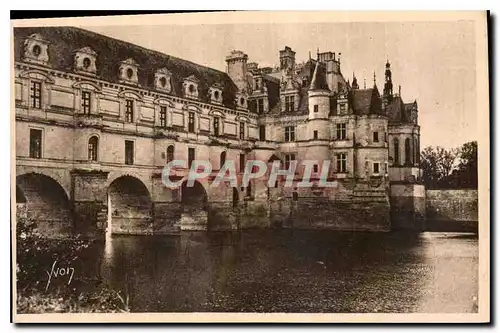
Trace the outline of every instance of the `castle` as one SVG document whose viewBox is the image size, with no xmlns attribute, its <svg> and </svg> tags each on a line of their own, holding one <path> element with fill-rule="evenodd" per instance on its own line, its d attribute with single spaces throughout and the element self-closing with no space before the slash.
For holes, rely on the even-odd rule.
<svg viewBox="0 0 500 333">
<path fill-rule="evenodd" d="M 351 81 L 341 73 L 341 53 L 320 52 L 303 63 L 297 63 L 294 51 L 288 46 L 279 52 L 279 67 L 261 68 L 242 51 L 233 51 L 226 57 L 227 71 L 223 72 L 78 28 L 68 27 L 14 28 L 14 76 L 16 143 L 16 189 L 17 215 L 29 217 L 39 222 L 39 230 L 48 235 L 63 235 L 73 233 L 102 234 L 106 231 L 116 234 L 177 234 L 184 230 L 227 230 L 280 227 L 386 231 L 397 228 L 420 229 L 425 215 L 425 190 L 420 181 L 419 156 L 420 133 L 417 102 L 404 103 L 400 93 L 393 92 L 392 72 L 389 61 L 385 64 L 385 83 L 381 94 L 374 79 L 372 87 L 360 87 L 354 74 Z M 312 187 L 284 186 L 285 178 L 278 178 L 273 187 L 268 185 L 268 175 L 251 181 L 247 188 L 224 182 L 216 187 L 210 186 L 219 168 L 228 160 L 234 160 L 240 178 L 247 160 L 258 160 L 271 164 L 277 160 L 287 170 L 292 161 L 315 160 L 320 162 L 312 166 Z M 189 187 L 169 189 L 162 182 L 162 169 L 173 159 L 187 160 L 187 166 L 173 169 L 169 177 L 183 182 L 193 160 L 209 160 L 213 167 L 213 174 Z M 335 188 L 322 187 L 318 181 L 324 171 L 328 180 L 338 181 Z M 295 171 L 296 182 L 301 180 L 306 167 L 299 165 Z M 329 170 L 320 170 L 324 159 L 332 162 Z"/>
</svg>

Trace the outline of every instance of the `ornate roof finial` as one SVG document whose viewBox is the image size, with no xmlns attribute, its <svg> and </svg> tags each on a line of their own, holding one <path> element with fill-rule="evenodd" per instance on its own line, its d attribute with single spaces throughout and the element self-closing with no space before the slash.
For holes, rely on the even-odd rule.
<svg viewBox="0 0 500 333">
<path fill-rule="evenodd" d="M 364 89 L 366 89 L 366 78 L 364 78 Z"/>
<path fill-rule="evenodd" d="M 317 61 L 319 61 L 319 53 L 320 55 L 319 47 L 317 47 Z"/>
<path fill-rule="evenodd" d="M 399 96 L 401 96 L 401 85 L 399 85 L 398 88 Z"/>
<path fill-rule="evenodd" d="M 313 59 L 311 57 L 311 51 L 309 51 L 309 60 Z"/>
<path fill-rule="evenodd" d="M 341 57 L 341 52 L 339 52 L 338 55 L 338 62 L 340 65 Z"/>
<path fill-rule="evenodd" d="M 374 88 L 376 85 L 376 74 L 374 70 L 373 75 Z"/>
</svg>

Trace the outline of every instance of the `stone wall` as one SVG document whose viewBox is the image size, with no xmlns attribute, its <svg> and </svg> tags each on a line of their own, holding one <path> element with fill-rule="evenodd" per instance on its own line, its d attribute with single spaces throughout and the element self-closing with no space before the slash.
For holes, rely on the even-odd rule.
<svg viewBox="0 0 500 333">
<path fill-rule="evenodd" d="M 473 189 L 447 190 L 426 190 L 426 204 L 427 226 L 428 230 L 477 230 L 478 214 L 478 191 Z"/>
<path fill-rule="evenodd" d="M 391 207 L 391 215 L 392 229 L 397 230 L 425 230 L 426 211 L 425 202 L 425 188 L 423 185 L 415 184 L 402 183 L 400 184 L 391 184 L 391 193 L 390 197 Z"/>
</svg>

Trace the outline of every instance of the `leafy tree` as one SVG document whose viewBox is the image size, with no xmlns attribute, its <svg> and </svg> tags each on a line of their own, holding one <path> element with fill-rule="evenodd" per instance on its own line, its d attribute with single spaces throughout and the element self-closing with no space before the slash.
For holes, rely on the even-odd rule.
<svg viewBox="0 0 500 333">
<path fill-rule="evenodd" d="M 423 171 L 423 180 L 427 188 L 477 188 L 477 142 L 474 141 L 463 144 L 462 147 L 447 150 L 441 147 L 427 147 L 422 151 L 420 164 Z"/>
<path fill-rule="evenodd" d="M 425 187 L 431 188 L 448 187 L 448 178 L 451 174 L 456 164 L 458 153 L 458 149 L 447 150 L 439 146 L 435 147 L 426 147 L 421 154 L 421 167 L 423 170 L 423 176 Z"/>
</svg>

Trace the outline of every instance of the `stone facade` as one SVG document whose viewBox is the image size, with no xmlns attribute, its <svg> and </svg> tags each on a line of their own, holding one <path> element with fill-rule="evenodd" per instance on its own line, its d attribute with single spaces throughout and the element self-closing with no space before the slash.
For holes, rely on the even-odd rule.
<svg viewBox="0 0 500 333">
<path fill-rule="evenodd" d="M 42 223 L 47 234 L 75 232 L 101 235 L 106 230 L 116 233 L 135 234 L 177 234 L 182 230 L 226 230 L 275 227 L 324 228 L 350 230 L 390 230 L 390 205 L 399 192 L 390 190 L 393 184 L 417 188 L 420 174 L 417 157 L 419 134 L 416 103 L 404 104 L 399 95 L 386 88 L 392 84 L 389 67 L 383 94 L 379 94 L 376 84 L 368 89 L 360 89 L 354 76 L 352 84 L 340 72 L 340 59 L 332 52 L 318 53 L 317 59 L 296 65 L 294 51 L 287 47 L 280 52 L 280 67 L 260 69 L 256 63 L 247 64 L 248 56 L 242 51 L 233 51 L 227 58 L 227 74 L 212 69 L 77 28 L 65 27 L 41 28 L 16 28 L 14 32 L 15 76 L 14 80 L 16 127 L 16 187 L 22 212 Z M 215 187 L 212 183 L 223 162 L 233 160 L 241 180 L 244 162 L 258 160 L 270 164 L 278 159 L 285 169 L 292 160 L 298 162 L 293 187 L 284 187 L 285 179 L 280 176 L 274 186 L 268 186 L 269 172 L 246 187 L 226 181 Z M 172 170 L 170 178 L 183 182 L 179 189 L 167 189 L 162 180 L 162 171 L 167 162 L 174 160 L 209 160 L 213 174 L 191 188 L 184 185 L 189 165 Z M 312 169 L 312 188 L 296 188 L 306 172 L 303 160 L 317 160 Z M 327 188 L 318 183 L 320 175 L 339 184 L 334 188 Z M 414 199 L 405 209 L 418 209 Z M 323 161 L 329 161 L 330 167 L 322 171 Z"/>
</svg>

